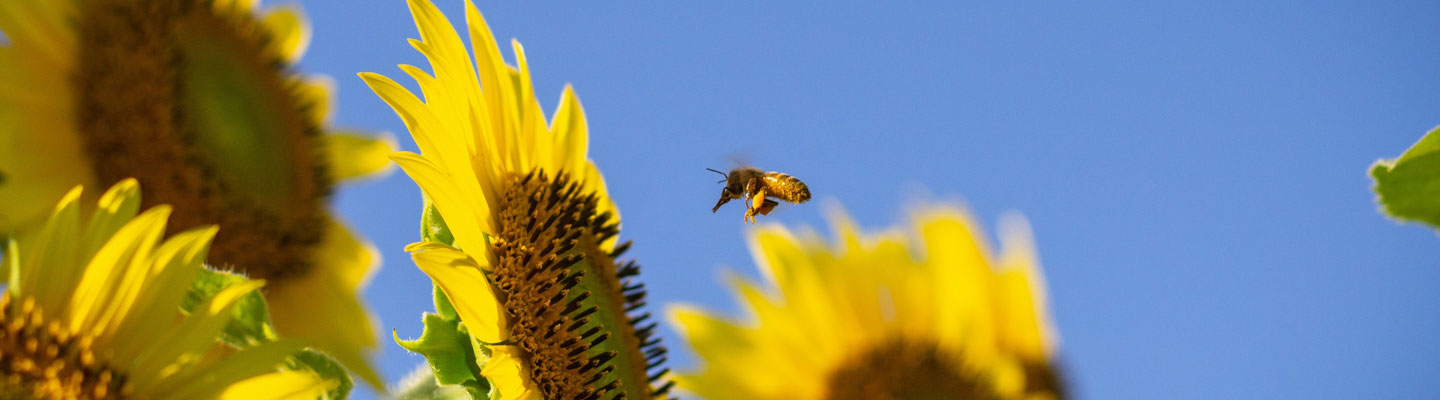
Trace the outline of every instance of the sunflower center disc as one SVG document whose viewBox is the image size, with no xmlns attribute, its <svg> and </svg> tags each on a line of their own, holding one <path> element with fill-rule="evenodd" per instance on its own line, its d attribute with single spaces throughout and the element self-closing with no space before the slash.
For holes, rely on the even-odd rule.
<svg viewBox="0 0 1440 400">
<path fill-rule="evenodd" d="M 71 399 L 75 398 L 98 399 L 124 398 L 128 391 L 123 375 L 113 372 L 97 362 L 86 341 L 79 339 L 55 322 L 46 322 L 41 311 L 28 299 L 22 304 L 13 304 L 9 292 L 0 295 L 0 399 Z"/>
<path fill-rule="evenodd" d="M 597 245 L 619 233 L 611 213 L 597 213 L 598 198 L 562 172 L 551 178 L 539 170 L 523 176 L 512 175 L 504 184 L 500 213 L 500 233 L 490 241 L 499 261 L 490 275 L 498 298 L 506 310 L 511 344 L 520 350 L 530 378 L 545 398 L 648 398 L 668 391 L 668 382 L 655 386 L 665 375 L 662 365 L 667 350 L 660 346 L 648 314 L 629 315 L 644 306 L 644 286 L 632 281 L 640 268 L 631 261 L 618 266 L 612 261 L 627 249 L 628 243 L 606 253 Z"/>
<path fill-rule="evenodd" d="M 848 360 L 828 376 L 827 389 L 829 399 L 908 400 L 933 399 L 992 399 L 997 397 L 976 372 L 964 371 L 958 364 L 957 358 L 944 354 L 933 344 L 910 343 L 897 340 L 872 349 Z"/>
<path fill-rule="evenodd" d="M 506 187 L 501 214 L 501 231 L 495 243 L 495 250 L 500 261 L 492 276 L 509 319 L 512 341 L 526 354 L 524 358 L 535 384 L 547 398 L 584 398 L 602 394 L 610 388 L 590 385 L 605 374 L 599 361 L 590 358 L 587 353 L 591 340 L 603 340 L 609 335 L 598 330 L 580 331 L 584 324 L 584 316 L 595 312 L 597 308 L 585 302 L 592 294 L 576 288 L 586 270 L 572 267 L 583 259 L 583 254 L 574 250 L 593 223 L 595 198 L 578 194 L 578 186 L 562 175 L 552 180 L 537 171 L 523 177 L 513 177 Z"/>
<path fill-rule="evenodd" d="M 208 257 L 211 264 L 232 266 L 256 278 L 273 280 L 310 271 L 310 250 L 321 242 L 324 224 L 323 206 L 331 185 L 317 143 L 318 122 L 309 117 L 281 69 L 284 63 L 264 49 L 269 35 L 249 16 L 218 15 L 208 0 L 99 0 L 80 9 L 80 56 L 74 96 L 81 135 L 99 185 L 104 186 L 134 176 L 145 189 L 144 207 L 167 203 L 175 206 L 169 229 L 171 233 L 202 225 L 217 224 L 221 227 Z"/>
</svg>

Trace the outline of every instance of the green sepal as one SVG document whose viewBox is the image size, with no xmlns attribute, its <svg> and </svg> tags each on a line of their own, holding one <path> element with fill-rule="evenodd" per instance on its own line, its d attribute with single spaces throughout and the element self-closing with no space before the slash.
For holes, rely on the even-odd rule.
<svg viewBox="0 0 1440 400">
<path fill-rule="evenodd" d="M 1384 211 L 1396 220 L 1421 222 L 1440 228 L 1440 127 L 1435 127 L 1396 159 L 1377 161 L 1368 171 L 1375 181 L 1374 190 Z"/>
<path fill-rule="evenodd" d="M 471 380 L 460 385 L 470 396 L 472 400 L 488 400 L 492 398 L 490 395 L 491 389 L 487 380 Z"/>
<path fill-rule="evenodd" d="M 260 291 L 254 291 L 242 297 L 234 308 L 232 318 L 222 333 L 222 340 L 229 344 L 242 348 L 265 342 L 273 341 L 278 338 L 269 322 L 267 305 Z M 182 301 L 181 306 L 187 314 L 205 301 L 231 285 L 249 280 L 242 275 L 231 272 L 219 271 L 203 268 L 196 276 L 190 289 Z"/>
<path fill-rule="evenodd" d="M 354 384 L 349 372 L 334 359 L 322 353 L 311 350 L 303 350 L 293 355 L 286 365 L 294 370 L 309 370 L 314 372 L 324 379 L 333 379 L 340 384 L 326 393 L 319 398 L 326 400 L 341 400 L 346 399 Z"/>
<path fill-rule="evenodd" d="M 269 321 L 267 303 L 259 291 L 254 291 L 238 299 L 231 318 L 222 332 L 220 341 L 237 348 L 246 348 L 280 339 Z M 334 379 L 339 384 L 320 398 L 328 400 L 341 400 L 346 398 L 354 385 L 348 371 L 332 358 L 317 351 L 307 349 L 296 352 L 284 365 L 287 370 L 309 370 L 326 379 Z M 249 279 L 237 273 L 202 268 L 197 274 L 181 303 L 181 309 L 187 314 L 224 289 L 234 284 L 245 282 Z"/>
<path fill-rule="evenodd" d="M 457 312 L 442 289 L 437 285 L 432 284 L 433 292 L 433 296 L 436 313 L 447 320 L 458 322 L 460 320 Z"/>
<path fill-rule="evenodd" d="M 421 234 L 422 240 L 442 243 L 454 247 L 454 237 L 438 210 L 431 201 L 426 197 L 424 203 L 424 211 L 422 212 L 421 227 Z"/>
<path fill-rule="evenodd" d="M 392 331 L 396 343 L 407 350 L 424 356 L 434 372 L 436 381 L 442 385 L 462 385 L 475 381 L 483 381 L 480 375 L 475 352 L 470 342 L 470 336 L 458 319 L 448 319 L 436 313 L 424 313 L 423 318 L 424 328 L 420 338 L 408 341 L 399 339 L 397 332 Z"/>
</svg>

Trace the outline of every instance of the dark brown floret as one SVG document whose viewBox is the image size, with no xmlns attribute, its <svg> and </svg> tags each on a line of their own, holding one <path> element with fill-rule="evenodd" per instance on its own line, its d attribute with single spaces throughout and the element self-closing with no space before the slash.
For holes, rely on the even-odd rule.
<svg viewBox="0 0 1440 400">
<path fill-rule="evenodd" d="M 665 351 L 654 337 L 654 323 L 637 330 L 636 326 L 647 321 L 650 314 L 633 314 L 643 306 L 644 286 L 633 280 L 639 269 L 632 260 L 617 267 L 613 260 L 631 246 L 627 242 L 606 253 L 598 245 L 618 234 L 618 224 L 610 213 L 597 213 L 598 199 L 563 173 L 552 178 L 538 170 L 524 176 L 513 176 L 506 184 L 500 214 L 500 233 L 491 241 L 499 262 L 490 276 L 508 316 L 512 344 L 521 349 L 530 375 L 546 398 L 586 399 L 591 398 L 647 398 L 665 393 L 669 382 L 660 382 L 666 370 L 662 369 Z"/>
</svg>

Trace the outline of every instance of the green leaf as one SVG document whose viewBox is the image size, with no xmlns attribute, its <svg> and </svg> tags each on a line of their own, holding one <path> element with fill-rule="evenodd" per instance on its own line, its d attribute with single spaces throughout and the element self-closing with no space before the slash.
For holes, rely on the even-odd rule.
<svg viewBox="0 0 1440 400">
<path fill-rule="evenodd" d="M 287 365 L 293 369 L 314 371 L 322 378 L 336 380 L 340 384 L 335 388 L 329 391 L 320 398 L 328 400 L 342 400 L 346 398 L 354 385 L 349 373 L 338 362 L 326 355 L 312 350 L 304 350 L 295 354 Z"/>
<path fill-rule="evenodd" d="M 410 341 L 400 340 L 397 333 L 392 332 L 398 345 L 410 351 L 423 355 L 433 370 L 438 383 L 445 385 L 457 385 L 472 381 L 481 380 L 475 352 L 470 342 L 470 336 L 457 319 L 447 319 L 438 314 L 424 313 L 423 318 L 424 329 L 420 338 Z"/>
<path fill-rule="evenodd" d="M 454 246 L 454 239 L 453 235 L 446 224 L 437 208 L 426 197 L 421 222 L 421 232 L 422 240 L 427 241 L 432 241 Z"/>
<path fill-rule="evenodd" d="M 234 309 L 232 319 L 227 325 L 222 334 L 222 341 L 238 347 L 248 347 L 256 344 L 275 340 L 277 336 L 269 322 L 267 304 L 259 291 L 254 291 L 241 298 Z M 231 285 L 247 281 L 246 277 L 231 272 L 215 271 L 205 267 L 197 276 L 182 302 L 181 307 L 188 314 L 196 307 L 222 290 Z"/>
<path fill-rule="evenodd" d="M 1385 212 L 1397 220 L 1422 222 L 1440 228 L 1440 127 L 1435 127 L 1396 159 L 1378 161 L 1370 168 L 1370 174 L 1375 180 L 1374 189 Z"/>
</svg>

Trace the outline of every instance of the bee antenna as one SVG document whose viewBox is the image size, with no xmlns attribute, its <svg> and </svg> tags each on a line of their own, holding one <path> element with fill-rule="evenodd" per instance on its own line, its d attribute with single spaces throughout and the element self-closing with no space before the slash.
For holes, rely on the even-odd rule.
<svg viewBox="0 0 1440 400">
<path fill-rule="evenodd" d="M 721 183 L 726 182 L 727 178 L 728 180 L 728 175 L 727 175 L 723 172 L 710 168 L 705 168 L 708 170 L 716 173 L 721 175 L 723 178 L 719 181 L 716 183 Z"/>
</svg>

